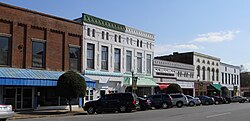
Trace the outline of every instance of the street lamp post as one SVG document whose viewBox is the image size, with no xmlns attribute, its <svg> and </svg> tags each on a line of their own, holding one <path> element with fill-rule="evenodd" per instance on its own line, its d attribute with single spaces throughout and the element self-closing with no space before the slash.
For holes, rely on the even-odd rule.
<svg viewBox="0 0 250 121">
<path fill-rule="evenodd" d="M 131 71 L 132 75 L 132 92 L 133 94 L 135 89 L 136 91 L 137 87 L 137 78 L 139 78 L 134 75 L 134 70 Z"/>
</svg>

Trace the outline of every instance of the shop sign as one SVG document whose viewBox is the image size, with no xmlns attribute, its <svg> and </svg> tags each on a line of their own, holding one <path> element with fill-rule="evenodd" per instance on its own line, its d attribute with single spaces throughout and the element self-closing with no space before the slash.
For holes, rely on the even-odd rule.
<svg viewBox="0 0 250 121">
<path fill-rule="evenodd" d="M 188 82 L 180 81 L 176 81 L 177 84 L 180 85 L 181 88 L 191 88 L 189 89 L 194 88 L 194 82 Z"/>
</svg>

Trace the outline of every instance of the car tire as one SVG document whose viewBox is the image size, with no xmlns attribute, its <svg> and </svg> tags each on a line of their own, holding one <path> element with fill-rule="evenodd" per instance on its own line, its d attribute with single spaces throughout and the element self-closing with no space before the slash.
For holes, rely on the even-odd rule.
<svg viewBox="0 0 250 121">
<path fill-rule="evenodd" d="M 94 114 L 95 112 L 95 108 L 94 107 L 91 107 L 87 108 L 88 115 L 89 114 Z"/>
<path fill-rule="evenodd" d="M 219 103 L 219 101 L 215 101 L 215 104 L 218 105 Z"/>
<path fill-rule="evenodd" d="M 180 108 L 183 106 L 183 102 L 177 102 L 176 105 L 179 109 Z"/>
<path fill-rule="evenodd" d="M 127 107 L 123 105 L 119 107 L 119 112 L 121 113 L 125 113 L 127 111 Z"/>
<path fill-rule="evenodd" d="M 194 106 L 195 104 L 192 100 L 190 103 L 189 101 L 189 106 Z"/>
<path fill-rule="evenodd" d="M 162 106 L 163 110 L 164 109 L 168 108 L 168 104 L 167 103 L 163 103 Z"/>
<path fill-rule="evenodd" d="M 245 103 L 245 100 L 242 100 L 241 103 Z"/>
<path fill-rule="evenodd" d="M 102 111 L 96 111 L 97 114 L 102 114 L 104 112 Z"/>
<path fill-rule="evenodd" d="M 209 105 L 210 104 L 207 100 L 205 103 L 205 105 Z"/>
</svg>

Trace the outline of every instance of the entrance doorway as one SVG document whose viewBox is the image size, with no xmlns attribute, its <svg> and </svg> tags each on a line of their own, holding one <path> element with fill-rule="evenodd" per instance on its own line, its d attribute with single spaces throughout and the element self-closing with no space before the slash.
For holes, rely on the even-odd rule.
<svg viewBox="0 0 250 121">
<path fill-rule="evenodd" d="M 33 108 L 33 95 L 34 91 L 33 91 L 34 89 L 30 87 L 4 87 L 4 103 L 7 104 L 12 105 L 14 110 L 31 109 Z"/>
</svg>

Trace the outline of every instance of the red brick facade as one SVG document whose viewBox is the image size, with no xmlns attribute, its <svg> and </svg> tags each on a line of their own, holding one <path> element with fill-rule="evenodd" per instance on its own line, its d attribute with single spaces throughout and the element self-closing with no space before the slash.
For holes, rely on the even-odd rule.
<svg viewBox="0 0 250 121">
<path fill-rule="evenodd" d="M 45 70 L 61 71 L 65 71 L 69 69 L 69 45 L 75 45 L 80 47 L 80 55 L 82 54 L 82 35 L 83 31 L 82 24 L 77 22 L 45 14 L 13 6 L 2 3 L 0 3 L 0 36 L 6 36 L 11 38 L 10 41 L 10 67 L 19 68 L 32 68 L 32 39 L 39 39 L 47 41 L 46 42 Z M 82 60 L 81 55 L 80 58 L 80 68 L 82 65 Z"/>
</svg>

